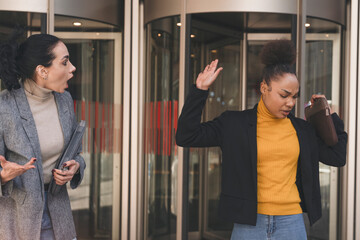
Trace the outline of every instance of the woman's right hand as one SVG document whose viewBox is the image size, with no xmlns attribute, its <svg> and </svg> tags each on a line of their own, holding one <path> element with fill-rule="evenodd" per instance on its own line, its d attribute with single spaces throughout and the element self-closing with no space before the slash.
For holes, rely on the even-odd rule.
<svg viewBox="0 0 360 240">
<path fill-rule="evenodd" d="M 1 173 L 0 171 L 1 183 L 2 185 L 13 179 L 18 176 L 24 173 L 30 169 L 34 169 L 36 167 L 32 164 L 34 164 L 36 160 L 36 158 L 31 158 L 29 162 L 28 162 L 24 165 L 20 165 L 16 163 L 8 161 L 3 157 L 5 156 L 0 155 L 0 162 L 2 169 Z"/>
<path fill-rule="evenodd" d="M 208 90 L 209 88 L 215 80 L 223 68 L 221 67 L 217 69 L 218 59 L 217 59 L 213 61 L 208 65 L 206 66 L 203 72 L 199 73 L 199 74 L 196 81 L 196 87 L 199 89 L 204 90 Z"/>
</svg>

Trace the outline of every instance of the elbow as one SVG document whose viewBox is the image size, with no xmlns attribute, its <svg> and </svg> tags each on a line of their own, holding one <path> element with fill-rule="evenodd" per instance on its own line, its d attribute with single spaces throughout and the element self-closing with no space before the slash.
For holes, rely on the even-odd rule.
<svg viewBox="0 0 360 240">
<path fill-rule="evenodd" d="M 342 155 L 337 157 L 336 160 L 334 158 L 333 162 L 334 162 L 333 166 L 336 167 L 342 167 L 346 165 L 346 161 L 347 157 L 346 158 L 346 153 L 342 154 Z"/>
<path fill-rule="evenodd" d="M 339 163 L 339 167 L 342 167 L 346 165 L 346 154 L 343 159 L 341 159 Z"/>
<path fill-rule="evenodd" d="M 337 163 L 335 167 L 344 167 L 346 165 L 346 161 L 341 161 Z"/>
<path fill-rule="evenodd" d="M 185 143 L 184 139 L 181 135 L 181 132 L 180 134 L 178 129 L 176 132 L 175 139 L 176 145 L 181 146 L 179 147 L 184 147 Z"/>
</svg>

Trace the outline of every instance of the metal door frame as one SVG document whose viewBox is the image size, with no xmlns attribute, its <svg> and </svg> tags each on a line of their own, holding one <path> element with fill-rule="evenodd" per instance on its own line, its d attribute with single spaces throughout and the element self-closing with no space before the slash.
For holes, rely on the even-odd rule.
<svg viewBox="0 0 360 240">
<path fill-rule="evenodd" d="M 306 33 L 306 41 L 317 40 L 324 40 L 333 41 L 332 85 L 332 101 L 339 106 L 340 102 L 340 73 L 341 43 L 341 36 L 338 34 L 328 34 Z M 241 110 L 246 109 L 246 91 L 247 83 L 246 85 L 247 51 L 248 41 L 266 41 L 280 39 L 291 39 L 291 34 L 284 34 L 244 33 L 243 41 L 240 45 L 242 58 L 240 72 L 241 74 L 239 79 L 241 88 L 239 93 L 241 94 L 240 102 Z M 338 204 L 338 181 L 338 168 L 334 167 L 330 167 L 330 188 L 330 200 L 329 231 L 329 240 L 335 240 L 337 236 Z M 223 239 L 212 232 L 206 232 L 207 222 L 206 214 L 207 204 L 205 197 L 203 197 L 204 203 L 203 202 L 204 208 L 203 225 L 203 237 L 210 239 Z M 204 157 L 204 174 L 207 175 L 207 164 L 208 162 L 206 157 Z M 204 186 L 208 184 L 207 178 L 205 176 L 204 181 L 205 181 Z M 206 196 L 206 188 L 200 192 Z M 337 111 L 340 109 L 335 109 L 333 110 Z"/>
<path fill-rule="evenodd" d="M 121 106 L 122 97 L 123 97 L 122 82 L 122 33 L 114 32 L 115 33 L 101 32 L 92 33 L 84 32 L 56 32 L 53 34 L 61 39 L 75 39 L 98 40 L 114 40 L 114 105 Z M 112 213 L 112 240 L 120 239 L 120 231 L 121 227 L 120 214 L 127 214 L 127 211 L 121 211 L 121 190 L 124 185 L 130 184 L 124 180 L 121 184 L 122 168 L 121 164 L 122 160 L 120 153 L 114 153 L 113 164 L 113 198 Z M 114 124 L 118 126 L 119 130 L 123 127 L 121 124 L 123 120 L 129 118 L 129 113 L 123 112 L 121 116 L 120 109 L 114 108 L 114 116 L 118 116 L 119 118 L 114 120 Z M 121 152 L 123 155 L 130 150 L 121 146 L 119 147 L 123 150 Z M 119 140 L 122 139 L 122 136 L 113 136 Z M 119 119 L 122 117 L 123 119 Z"/>
</svg>

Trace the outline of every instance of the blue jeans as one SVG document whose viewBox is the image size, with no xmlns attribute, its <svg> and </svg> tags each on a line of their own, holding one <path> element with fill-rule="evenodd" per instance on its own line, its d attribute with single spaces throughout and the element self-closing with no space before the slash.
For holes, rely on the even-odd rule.
<svg viewBox="0 0 360 240">
<path fill-rule="evenodd" d="M 303 216 L 303 214 L 288 215 L 280 216 L 271 216 L 267 215 L 257 214 L 257 219 L 256 226 L 235 223 L 234 226 L 231 237 L 231 240 L 283 240 L 306 240 L 307 236 Z"/>
<path fill-rule="evenodd" d="M 41 231 L 40 240 L 55 240 L 55 238 L 53 230 L 50 216 L 47 204 L 47 196 L 48 192 L 46 190 L 45 193 L 45 201 L 43 210 L 43 214 L 41 226 Z M 77 240 L 77 238 L 72 239 L 75 240 Z"/>
<path fill-rule="evenodd" d="M 45 193 L 45 201 L 43 210 L 43 214 L 41 226 L 41 231 L 40 240 L 55 240 L 55 237 L 53 232 L 51 220 L 47 204 L 47 196 L 48 192 L 46 190 Z"/>
</svg>

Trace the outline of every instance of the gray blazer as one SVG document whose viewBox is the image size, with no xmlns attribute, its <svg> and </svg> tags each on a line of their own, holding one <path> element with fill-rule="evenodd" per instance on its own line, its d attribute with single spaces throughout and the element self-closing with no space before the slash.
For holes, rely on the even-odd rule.
<svg viewBox="0 0 360 240">
<path fill-rule="evenodd" d="M 29 239 L 33 240 L 40 239 L 41 223 L 43 213 L 44 197 L 44 188 L 42 162 L 39 141 L 34 120 L 23 88 L 18 89 L 9 91 L 5 90 L 0 93 L 0 155 L 3 155 L 9 161 L 15 162 L 22 165 L 29 161 L 31 157 L 36 157 L 35 169 L 31 169 L 3 185 L 0 185 L 0 240 Z M 61 240 L 67 240 L 74 239 L 76 235 L 74 223 L 68 195 L 66 185 L 63 185 L 60 192 L 54 196 L 48 193 L 48 206 L 56 239 Z M 69 142 L 72 133 L 76 126 L 76 121 L 74 112 L 73 101 L 69 93 L 54 93 L 55 99 L 59 113 L 59 117 L 63 132 L 65 145 Z M 71 188 L 75 188 L 80 184 L 83 177 L 85 166 L 84 159 L 78 154 L 75 159 L 80 165 L 80 173 L 75 175 L 70 183 Z"/>
</svg>

